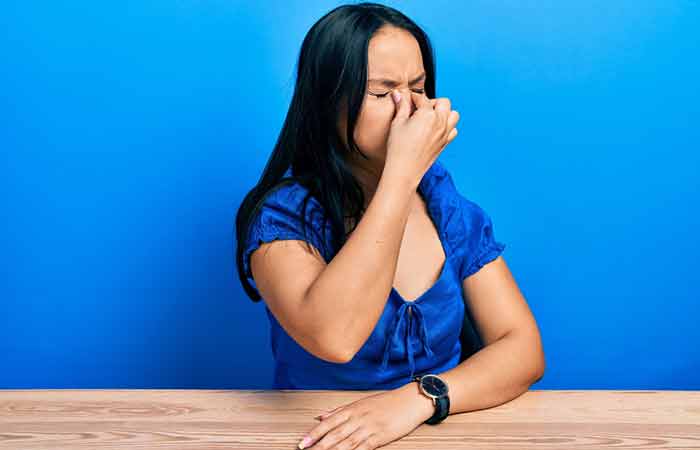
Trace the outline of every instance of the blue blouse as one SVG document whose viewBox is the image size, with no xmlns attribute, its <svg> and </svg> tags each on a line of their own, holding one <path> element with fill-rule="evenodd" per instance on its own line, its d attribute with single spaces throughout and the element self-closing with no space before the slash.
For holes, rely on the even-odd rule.
<svg viewBox="0 0 700 450">
<path fill-rule="evenodd" d="M 414 301 L 406 301 L 392 286 L 382 314 L 370 336 L 352 360 L 346 363 L 334 363 L 318 358 L 303 348 L 284 330 L 266 305 L 266 312 L 270 322 L 271 345 L 275 363 L 272 389 L 391 390 L 410 382 L 414 374 L 441 373 L 454 367 L 459 363 L 461 351 L 460 335 L 465 316 L 465 306 L 461 282 L 503 252 L 506 245 L 495 240 L 492 221 L 482 208 L 460 194 L 446 168 L 437 159 L 419 182 L 418 191 L 426 203 L 428 212 L 438 232 L 446 258 L 438 280 Z M 320 203 L 312 196 L 308 202 L 305 218 L 314 227 L 310 237 L 305 237 L 301 226 L 302 200 L 308 191 L 297 181 L 271 192 L 252 222 L 244 253 L 244 269 L 250 283 L 257 290 L 250 268 L 250 254 L 263 243 L 275 240 L 296 239 L 309 241 L 329 263 L 333 256 L 325 252 L 322 241 L 330 242 L 330 227 L 324 228 Z M 284 176 L 292 176 L 290 167 Z"/>
</svg>

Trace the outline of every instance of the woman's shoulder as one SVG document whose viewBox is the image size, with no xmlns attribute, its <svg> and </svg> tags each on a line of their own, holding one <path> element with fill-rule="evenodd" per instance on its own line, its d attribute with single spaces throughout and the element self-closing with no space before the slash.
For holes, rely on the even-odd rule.
<svg viewBox="0 0 700 450">
<path fill-rule="evenodd" d="M 304 216 L 309 220 L 318 220 L 322 214 L 322 206 L 316 197 L 312 194 L 310 189 L 302 183 L 299 179 L 292 177 L 288 170 L 282 179 L 272 188 L 266 194 L 258 212 L 261 216 L 266 213 L 280 213 L 290 218 L 297 219 Z"/>
<path fill-rule="evenodd" d="M 278 240 L 300 240 L 307 241 L 317 249 L 322 255 L 326 256 L 325 235 L 323 228 L 323 215 L 321 205 L 314 196 L 310 194 L 310 190 L 299 181 L 292 178 L 284 178 L 268 191 L 251 217 L 247 235 L 245 239 L 243 258 L 243 269 L 251 285 L 257 289 L 251 272 L 250 261 L 253 252 L 263 244 Z"/>
<path fill-rule="evenodd" d="M 326 219 L 323 206 L 317 197 L 313 194 L 312 189 L 303 182 L 303 178 L 293 176 L 290 168 L 288 168 L 278 182 L 265 192 L 250 220 L 250 229 L 252 233 L 265 234 L 303 235 L 308 236 L 307 230 L 316 235 L 320 238 L 325 235 L 324 231 Z"/>
</svg>

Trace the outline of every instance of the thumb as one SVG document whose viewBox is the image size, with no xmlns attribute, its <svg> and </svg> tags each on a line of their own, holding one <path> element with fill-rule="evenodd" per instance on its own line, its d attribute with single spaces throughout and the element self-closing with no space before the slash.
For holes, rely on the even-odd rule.
<svg viewBox="0 0 700 450">
<path fill-rule="evenodd" d="M 394 120 L 406 120 L 410 115 L 410 106 L 411 100 L 410 95 L 403 95 L 394 89 L 391 94 L 393 99 L 396 106 L 396 111 L 395 115 Z"/>
</svg>

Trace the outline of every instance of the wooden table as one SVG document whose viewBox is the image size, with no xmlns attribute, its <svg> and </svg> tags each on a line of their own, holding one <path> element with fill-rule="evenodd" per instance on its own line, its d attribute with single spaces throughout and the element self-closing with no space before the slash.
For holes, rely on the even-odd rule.
<svg viewBox="0 0 700 450">
<path fill-rule="evenodd" d="M 162 448 L 185 449 L 294 449 L 305 433 L 318 423 L 313 416 L 378 391 L 218 390 L 121 390 L 0 390 L 0 449 L 147 449 Z M 700 449 L 700 391 L 574 391 L 531 390 L 512 401 L 489 409 L 451 415 L 437 426 L 422 425 L 410 434 L 381 448 L 400 449 L 597 449 L 606 448 L 629 449 Z"/>
</svg>

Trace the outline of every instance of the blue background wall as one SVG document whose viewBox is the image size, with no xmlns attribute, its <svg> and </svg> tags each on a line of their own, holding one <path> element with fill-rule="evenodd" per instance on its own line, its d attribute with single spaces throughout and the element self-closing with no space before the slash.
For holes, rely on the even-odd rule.
<svg viewBox="0 0 700 450">
<path fill-rule="evenodd" d="M 0 19 L 0 137 L 2 177 L 0 324 L 0 388 L 268 388 L 272 364 L 264 305 L 251 303 L 244 295 L 233 266 L 233 217 L 245 192 L 254 184 L 276 139 L 292 94 L 296 56 L 307 29 L 337 2 L 306 1 L 270 3 L 231 1 L 4 2 Z M 698 328 L 699 188 L 700 4 L 677 0 L 520 1 L 434 1 L 389 2 L 424 26 L 436 48 L 438 96 L 448 96 L 461 114 L 459 137 L 440 155 L 463 193 L 491 213 L 498 239 L 509 245 L 504 255 L 541 326 L 548 372 L 535 389 L 700 389 L 700 332 Z"/>
</svg>

